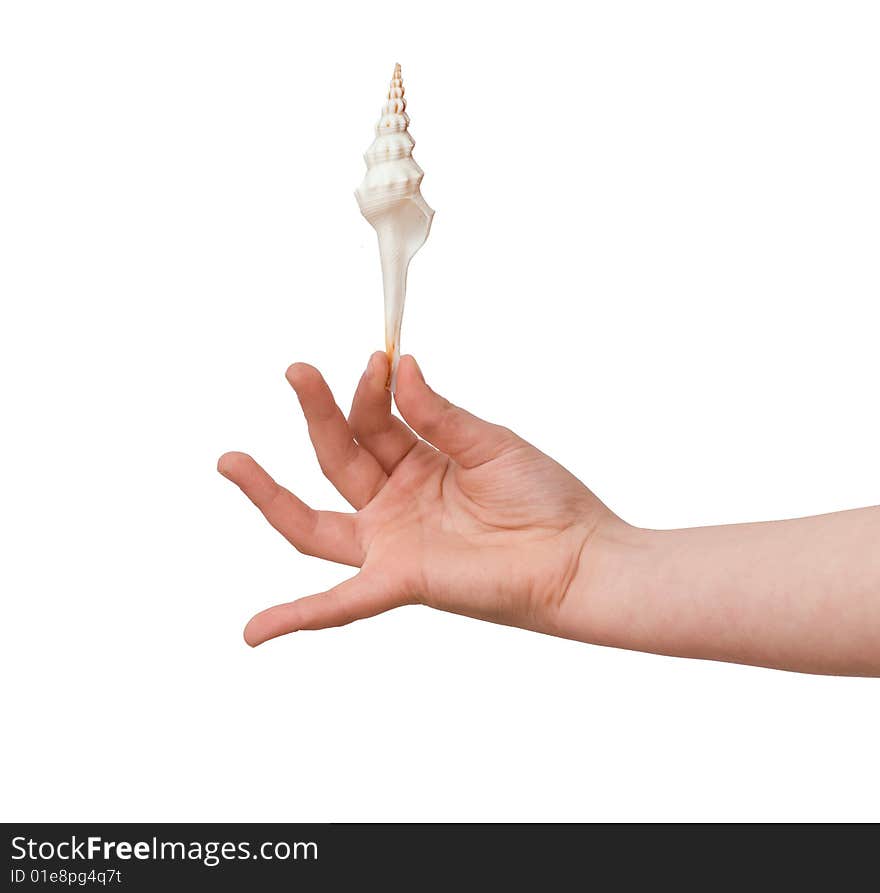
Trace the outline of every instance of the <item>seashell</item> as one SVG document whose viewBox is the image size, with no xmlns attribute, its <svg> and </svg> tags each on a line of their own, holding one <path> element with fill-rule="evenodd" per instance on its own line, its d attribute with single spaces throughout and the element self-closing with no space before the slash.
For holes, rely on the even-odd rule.
<svg viewBox="0 0 880 893">
<path fill-rule="evenodd" d="M 401 67 L 396 64 L 381 115 L 375 129 L 376 137 L 364 156 L 367 168 L 363 181 L 355 193 L 362 214 L 377 232 L 384 288 L 386 352 L 389 358 L 390 377 L 386 385 L 393 392 L 396 387 L 396 376 L 400 355 L 400 333 L 405 300 L 407 272 L 410 261 L 427 239 L 434 212 L 426 203 L 420 192 L 420 186 L 424 173 L 412 157 L 414 142 L 408 131 L 409 119 L 406 113 Z"/>
</svg>

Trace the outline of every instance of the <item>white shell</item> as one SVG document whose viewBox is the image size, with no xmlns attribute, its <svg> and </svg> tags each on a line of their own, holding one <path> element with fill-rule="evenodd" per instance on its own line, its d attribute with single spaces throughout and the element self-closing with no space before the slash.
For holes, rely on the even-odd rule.
<svg viewBox="0 0 880 893">
<path fill-rule="evenodd" d="M 423 173 L 412 157 L 414 142 L 408 131 L 409 118 L 406 114 L 406 105 L 400 65 L 396 64 L 380 119 L 376 126 L 376 137 L 364 156 L 367 168 L 363 181 L 355 193 L 362 214 L 375 229 L 378 237 L 384 289 L 386 350 L 391 368 L 389 388 L 395 390 L 397 368 L 400 356 L 400 333 L 405 300 L 407 269 L 412 258 L 427 239 L 434 212 L 421 196 L 420 189 Z"/>
</svg>

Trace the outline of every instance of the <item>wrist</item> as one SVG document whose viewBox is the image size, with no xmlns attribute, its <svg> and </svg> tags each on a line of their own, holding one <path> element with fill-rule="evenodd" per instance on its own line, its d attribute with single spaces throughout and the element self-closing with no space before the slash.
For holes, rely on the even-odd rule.
<svg viewBox="0 0 880 893">
<path fill-rule="evenodd" d="M 632 649 L 653 650 L 644 634 L 654 625 L 646 614 L 646 605 L 641 597 L 650 590 L 650 567 L 655 565 L 663 546 L 657 531 L 635 527 L 610 514 L 586 535 L 571 585 L 560 610 L 558 635 L 590 643 Z"/>
</svg>

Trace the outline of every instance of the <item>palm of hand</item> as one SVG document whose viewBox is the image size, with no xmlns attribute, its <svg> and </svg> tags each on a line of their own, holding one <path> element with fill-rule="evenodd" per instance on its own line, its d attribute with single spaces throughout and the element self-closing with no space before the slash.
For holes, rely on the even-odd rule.
<svg viewBox="0 0 880 893">
<path fill-rule="evenodd" d="M 317 370 L 297 363 L 287 374 L 300 399 L 315 449 L 326 476 L 359 512 L 352 514 L 313 511 L 277 484 L 248 456 L 233 452 L 222 457 L 218 467 L 260 507 L 271 524 L 303 552 L 363 568 L 357 576 L 324 593 L 266 610 L 253 619 L 244 634 L 251 645 L 291 631 L 336 626 L 405 604 L 420 603 L 471 616 L 552 633 L 558 608 L 577 570 L 583 546 L 608 511 L 587 488 L 554 461 L 507 430 L 485 422 L 453 406 L 429 389 L 411 357 L 402 360 L 396 402 L 407 422 L 439 448 L 435 449 L 390 413 L 390 398 L 383 386 L 388 366 L 383 354 L 375 354 L 360 382 L 347 423 Z"/>
</svg>

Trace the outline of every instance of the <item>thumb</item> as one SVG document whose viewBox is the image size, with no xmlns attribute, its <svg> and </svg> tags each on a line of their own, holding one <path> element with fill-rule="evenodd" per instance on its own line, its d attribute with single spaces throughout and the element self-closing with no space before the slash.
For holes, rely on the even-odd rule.
<svg viewBox="0 0 880 893">
<path fill-rule="evenodd" d="M 245 641 L 253 647 L 273 638 L 300 630 L 314 630 L 345 625 L 353 621 L 370 617 L 409 603 L 409 599 L 400 596 L 375 572 L 360 571 L 357 575 L 325 592 L 301 598 L 295 601 L 275 606 L 258 613 L 248 623 L 244 632 Z"/>
<path fill-rule="evenodd" d="M 408 424 L 425 439 L 465 468 L 471 468 L 495 458 L 521 442 L 519 437 L 508 429 L 483 420 L 456 406 L 436 393 L 427 385 L 418 365 L 410 354 L 400 359 L 395 397 L 397 407 Z"/>
</svg>

